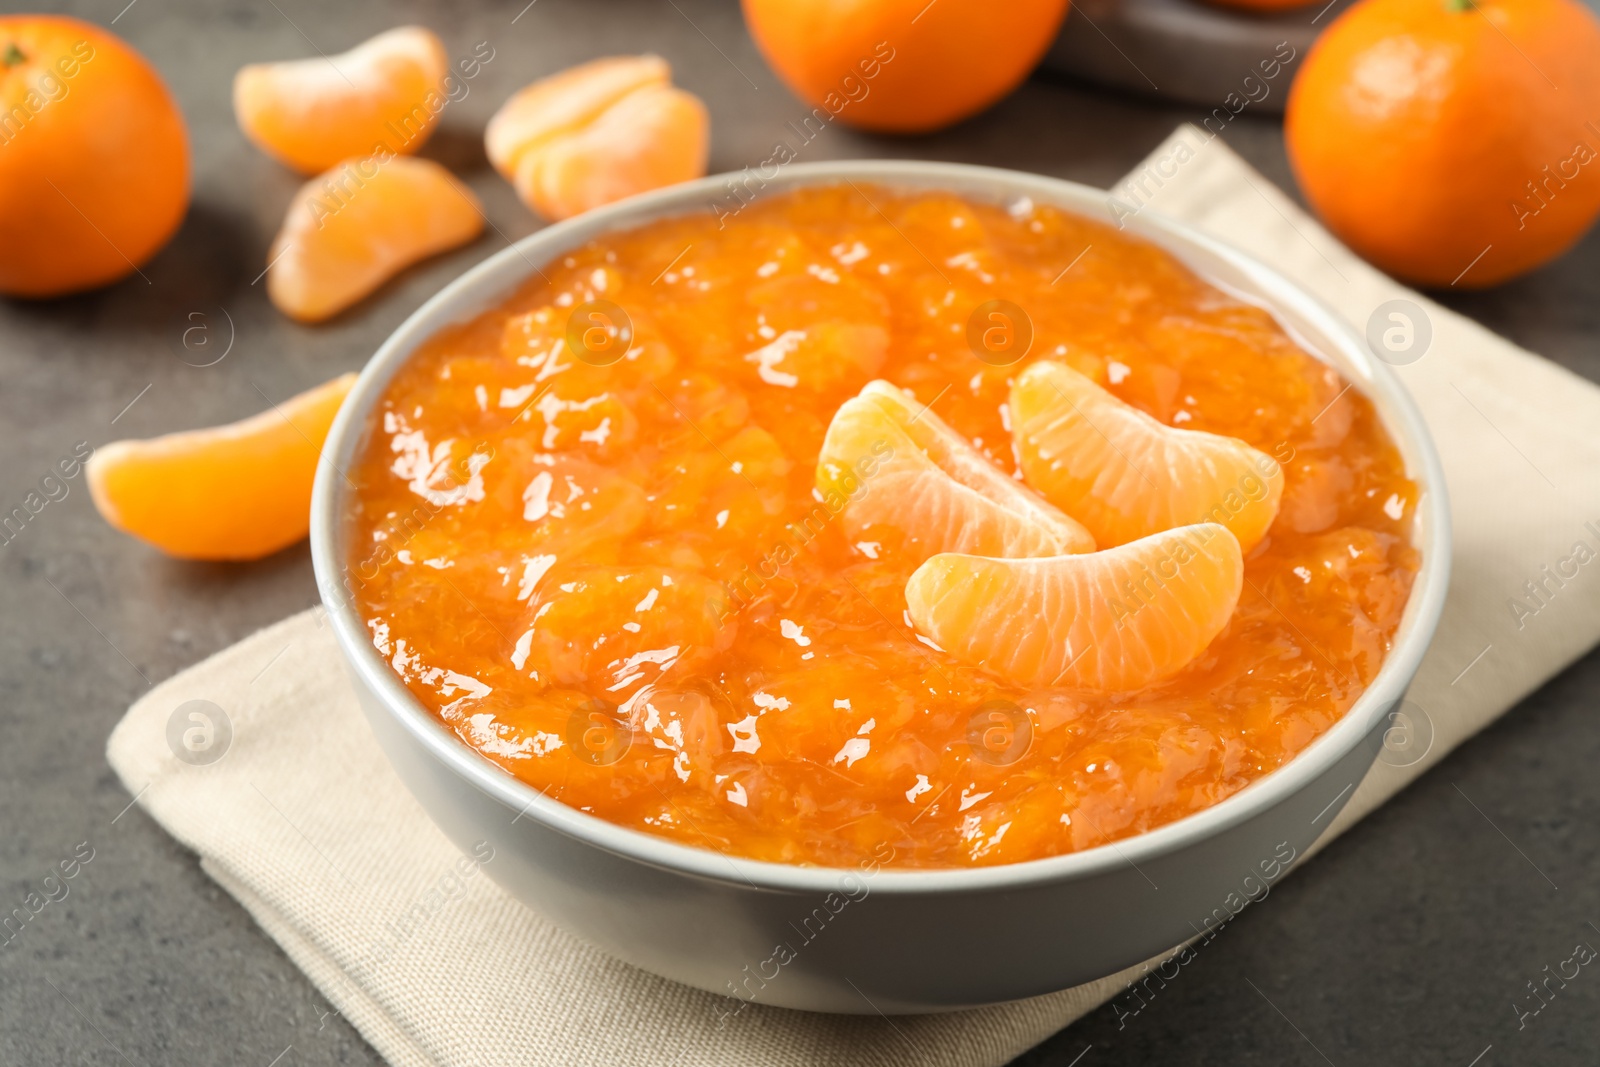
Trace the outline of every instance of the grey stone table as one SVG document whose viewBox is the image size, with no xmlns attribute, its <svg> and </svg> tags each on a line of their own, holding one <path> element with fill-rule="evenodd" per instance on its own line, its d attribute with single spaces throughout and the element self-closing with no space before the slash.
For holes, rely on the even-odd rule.
<svg viewBox="0 0 1600 1067">
<path fill-rule="evenodd" d="M 537 225 L 485 163 L 479 132 L 498 102 L 532 77 L 595 55 L 656 50 L 672 60 L 681 82 L 711 103 L 714 171 L 760 161 L 801 108 L 772 77 L 744 33 L 732 0 L 341 3 L 261 0 L 72 0 L 70 11 L 121 33 L 159 65 L 182 103 L 194 133 L 195 201 L 179 237 L 138 275 L 99 293 L 47 303 L 0 303 L 0 502 L 7 511 L 72 447 L 238 418 L 361 363 L 413 307 L 464 268 Z M 0 955 L 0 1064 L 377 1064 L 377 1058 L 235 903 L 130 800 L 103 761 L 104 739 L 127 705 L 156 681 L 315 600 L 305 546 L 244 567 L 173 563 L 105 527 L 79 480 L 0 551 L 0 911 L 9 911 L 82 842 L 94 851 L 64 899 L 49 906 Z M 1520 1028 L 1513 1001 L 1582 939 L 1600 946 L 1599 730 L 1593 720 L 1600 656 L 1591 654 L 1242 915 L 1135 1017 L 1104 1008 L 1021 1058 L 1029 1067 L 1163 1063 L 1292 1064 L 1593 1065 L 1600 1045 L 1600 971 L 1584 970 Z M 495 56 L 424 152 L 468 176 L 496 225 L 478 244 L 410 271 L 353 312 L 314 330 L 290 324 L 269 306 L 256 277 L 296 179 L 246 145 L 231 120 L 229 79 L 242 62 L 336 51 L 402 20 L 432 24 L 458 55 L 487 40 Z M 1107 185 L 1195 110 L 1037 79 L 988 114 L 933 137 L 890 141 L 832 128 L 806 148 L 809 158 L 894 156 L 992 163 Z M 1450 305 L 1584 375 L 1600 380 L 1600 239 L 1593 235 L 1561 263 L 1491 293 L 1448 295 Z M 179 317 L 199 310 L 220 330 L 230 314 L 236 342 L 222 363 L 198 369 L 174 357 Z M 1290 186 L 1277 123 L 1247 113 L 1227 127 L 1227 141 L 1277 183 Z"/>
</svg>

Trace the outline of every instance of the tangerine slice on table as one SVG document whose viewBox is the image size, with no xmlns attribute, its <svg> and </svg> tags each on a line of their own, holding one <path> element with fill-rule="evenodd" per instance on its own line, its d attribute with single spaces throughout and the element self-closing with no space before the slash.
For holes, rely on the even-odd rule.
<svg viewBox="0 0 1600 1067">
<path fill-rule="evenodd" d="M 348 161 L 302 187 L 293 200 L 269 254 L 267 289 L 272 302 L 288 316 L 304 322 L 321 321 L 352 305 L 410 264 L 470 241 L 481 232 L 485 220 L 477 197 L 443 167 L 431 161 L 400 156 L 374 157 Z"/>
<path fill-rule="evenodd" d="M 484 136 L 488 157 L 528 207 L 547 219 L 558 220 L 648 190 L 703 176 L 706 170 L 710 120 L 704 104 L 696 96 L 670 85 L 670 65 L 656 55 L 599 58 L 534 82 L 511 97 L 490 120 Z"/>
<path fill-rule="evenodd" d="M 913 565 L 941 551 L 997 556 L 1044 556 L 1093 551 L 1095 541 L 1081 525 L 999 470 L 939 417 L 886 381 L 875 380 L 837 410 L 828 429 L 818 462 L 817 481 L 826 509 L 838 513 L 851 540 L 885 540 L 893 551 L 909 552 Z"/>
<path fill-rule="evenodd" d="M 1196 658 L 1228 623 L 1243 585 L 1243 559 L 1237 539 L 1221 524 L 1203 523 L 1166 531 L 1114 548 L 1088 554 L 1026 559 L 997 559 L 949 553 L 932 556 L 913 573 L 904 588 L 909 612 L 917 631 L 960 660 L 985 669 L 1015 685 L 1033 688 L 1068 687 L 1104 692 L 1136 691 L 1176 672 Z"/>
<path fill-rule="evenodd" d="M 1121 545 L 1175 527 L 1212 521 L 1228 527 L 1246 553 L 1262 540 L 1277 515 L 1284 482 L 1281 466 L 1271 457 L 1236 438 L 1168 426 L 1124 402 L 1068 365 L 1042 360 L 1029 366 L 1014 382 L 1009 400 L 1013 431 L 1025 482 L 1083 524 L 1102 547 Z"/>
<path fill-rule="evenodd" d="M 181 559 L 246 560 L 263 557 L 300 540 L 307 535 L 312 484 L 323 440 L 357 375 L 349 373 L 294 397 L 258 415 L 228 425 L 170 434 L 152 439 L 116 441 L 95 451 L 86 465 L 87 481 L 95 506 L 109 524 Z"/>
<path fill-rule="evenodd" d="M 374 154 L 381 148 L 396 154 L 412 154 L 428 139 L 446 100 L 443 90 L 449 61 L 439 36 L 424 27 L 405 26 L 382 33 L 344 53 L 335 56 L 243 66 L 234 77 L 233 99 L 236 118 L 245 136 L 270 155 L 302 173 L 319 173 L 350 157 Z"/>
</svg>

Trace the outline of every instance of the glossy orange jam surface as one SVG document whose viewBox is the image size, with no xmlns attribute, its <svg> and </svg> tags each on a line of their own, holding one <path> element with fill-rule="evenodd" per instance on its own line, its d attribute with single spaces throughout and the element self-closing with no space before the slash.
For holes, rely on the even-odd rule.
<svg viewBox="0 0 1600 1067">
<path fill-rule="evenodd" d="M 845 184 L 760 199 L 730 218 L 690 215 L 607 236 L 552 262 L 503 305 L 431 339 L 390 382 L 351 475 L 358 490 L 349 571 L 357 607 L 379 651 L 414 694 L 468 745 L 549 796 L 621 825 L 736 856 L 843 868 L 893 852 L 893 867 L 959 867 L 1026 861 L 1126 838 L 1209 806 L 1290 760 L 1345 713 L 1384 663 L 1420 560 L 1407 538 L 1418 493 L 1367 398 L 1291 341 L 1267 312 L 1220 292 L 1157 247 L 1095 221 L 1027 202 L 991 206 L 944 194 Z M 1017 468 L 1004 410 L 1009 381 L 1032 359 L 1063 360 L 1166 424 L 1241 437 L 1283 464 L 1283 505 L 1267 537 L 1249 554 L 1238 608 L 1221 634 L 1180 673 L 1138 692 L 1022 691 L 919 640 L 908 623 L 903 588 L 912 566 L 887 543 L 852 543 L 813 491 L 818 450 L 835 409 L 875 377 L 907 389 L 1010 474 Z M 991 299 L 1021 307 L 1034 333 L 1025 359 L 1008 365 L 969 343 L 969 317 Z"/>
</svg>

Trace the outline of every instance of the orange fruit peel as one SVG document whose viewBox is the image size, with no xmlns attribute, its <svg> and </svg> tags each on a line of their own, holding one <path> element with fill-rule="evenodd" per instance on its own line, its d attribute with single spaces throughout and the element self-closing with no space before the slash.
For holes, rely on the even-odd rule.
<svg viewBox="0 0 1600 1067">
<path fill-rule="evenodd" d="M 1175 527 L 1213 521 L 1226 526 L 1247 553 L 1265 536 L 1278 512 L 1285 480 L 1278 461 L 1236 438 L 1168 426 L 1125 402 L 1064 363 L 1041 361 L 1031 365 L 1013 382 L 1009 406 L 1020 466 L 1027 484 L 1084 525 L 1102 547 L 1121 545 Z"/>
<path fill-rule="evenodd" d="M 851 540 L 884 540 L 894 551 L 908 553 L 914 564 L 943 551 L 999 556 L 1041 556 L 1093 551 L 1095 541 L 1081 525 L 1002 472 L 930 410 L 885 381 L 876 380 L 838 408 L 825 436 L 817 468 L 817 487 L 830 510 L 837 510 Z"/>
<path fill-rule="evenodd" d="M 429 137 L 447 100 L 443 89 L 449 63 L 442 41 L 430 30 L 416 25 L 386 31 L 337 56 L 247 65 L 236 73 L 233 89 L 234 112 L 242 132 L 263 151 L 302 173 L 315 174 L 351 157 L 373 154 L 381 149 L 398 154 L 413 154 Z"/>
<path fill-rule="evenodd" d="M 484 217 L 477 196 L 443 167 L 429 160 L 380 155 L 347 162 L 303 186 L 292 202 L 269 254 L 267 289 L 272 302 L 288 316 L 307 323 L 324 320 L 355 303 L 412 263 L 471 241 L 482 232 Z"/>
<path fill-rule="evenodd" d="M 908 612 L 918 632 L 955 657 L 1025 688 L 1067 687 L 1100 692 L 1133 691 L 1152 684 L 1190 664 L 1226 626 L 1237 603 L 1243 580 L 1243 559 L 1238 542 L 1224 526 L 1208 523 L 1173 529 L 1111 549 L 1084 555 L 1023 559 L 996 559 L 960 554 L 933 555 L 912 574 L 905 588 Z"/>
<path fill-rule="evenodd" d="M 249 560 L 266 556 L 302 539 L 308 533 L 311 490 L 321 448 L 334 418 L 357 376 L 352 372 L 296 396 L 260 414 L 232 424 L 165 435 L 154 439 L 117 441 L 95 451 L 86 464 L 87 482 L 96 508 L 109 524 L 179 558 L 206 560 Z"/>
<path fill-rule="evenodd" d="M 537 81 L 516 93 L 493 115 L 484 134 L 488 157 L 528 207 L 547 219 L 558 220 L 642 192 L 705 175 L 709 140 L 709 117 L 703 103 L 694 95 L 672 86 L 670 66 L 657 55 L 600 58 Z"/>
</svg>

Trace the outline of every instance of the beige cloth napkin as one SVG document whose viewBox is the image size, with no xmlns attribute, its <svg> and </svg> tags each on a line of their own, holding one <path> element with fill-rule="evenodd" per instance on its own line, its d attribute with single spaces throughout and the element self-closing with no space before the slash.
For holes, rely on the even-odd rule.
<svg viewBox="0 0 1600 1067">
<path fill-rule="evenodd" d="M 109 760 L 146 812 L 200 856 L 204 870 L 231 892 L 383 1056 L 396 1065 L 608 1064 L 999 1065 L 1118 993 L 1133 972 L 1024 1002 L 950 1015 L 911 1018 L 835 1017 L 752 1006 L 719 1030 L 722 998 L 654 977 L 608 958 L 512 901 L 447 842 L 389 769 L 358 711 L 328 628 L 311 611 L 271 627 L 162 684 L 133 706 L 109 739 Z M 1254 253 L 1319 293 L 1361 330 L 1380 303 L 1402 296 L 1424 307 L 1434 335 L 1428 353 L 1399 371 L 1420 404 L 1444 457 L 1455 519 L 1455 572 L 1443 623 L 1411 693 L 1435 735 L 1427 757 L 1410 766 L 1375 765 L 1333 827 L 1336 835 L 1600 640 L 1599 564 L 1571 563 L 1575 541 L 1599 551 L 1600 477 L 1600 390 L 1394 283 L 1363 264 L 1220 142 L 1184 126 L 1116 191 L 1123 204 L 1175 215 Z M 177 760 L 167 738 L 175 709 L 191 700 L 208 700 L 225 711 L 234 735 L 224 758 L 203 767 Z M 1545 565 L 1579 569 L 1561 585 L 1546 579 Z M 1524 594 L 1529 580 L 1546 584 L 1538 602 Z"/>
</svg>

